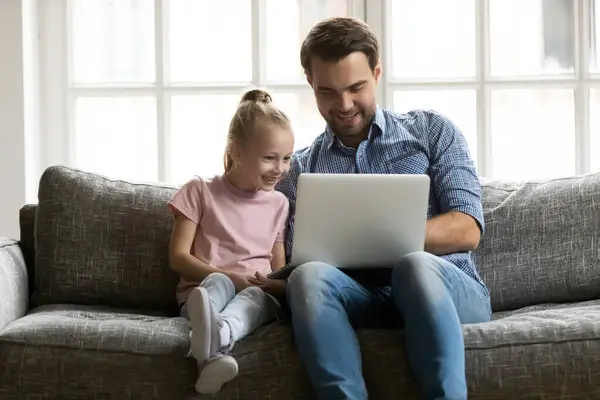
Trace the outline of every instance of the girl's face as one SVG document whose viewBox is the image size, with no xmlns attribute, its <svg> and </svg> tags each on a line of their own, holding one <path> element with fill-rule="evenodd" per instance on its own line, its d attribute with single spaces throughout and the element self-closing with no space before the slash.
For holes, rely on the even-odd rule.
<svg viewBox="0 0 600 400">
<path fill-rule="evenodd" d="M 271 124 L 255 134 L 242 146 L 239 149 L 235 150 L 238 160 L 236 167 L 239 178 L 239 182 L 245 189 L 271 191 L 289 169 L 290 165 L 290 160 L 293 152 L 294 142 L 293 133 L 289 127 Z"/>
</svg>

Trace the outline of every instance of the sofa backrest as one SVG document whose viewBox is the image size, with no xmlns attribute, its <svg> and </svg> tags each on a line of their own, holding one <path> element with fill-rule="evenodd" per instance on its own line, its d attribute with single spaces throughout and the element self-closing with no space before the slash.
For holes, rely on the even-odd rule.
<svg viewBox="0 0 600 400">
<path fill-rule="evenodd" d="M 600 243 L 598 234 L 600 230 L 600 173 L 545 181 L 516 182 L 483 181 L 483 202 L 486 230 L 478 249 L 474 255 L 480 274 L 490 289 L 493 311 L 507 310 L 540 303 L 581 301 L 600 297 Z"/>
<path fill-rule="evenodd" d="M 35 224 L 35 259 L 34 290 L 32 301 L 35 306 L 52 303 L 100 304 L 112 306 L 155 309 L 174 313 L 177 309 L 174 292 L 178 278 L 177 274 L 168 268 L 168 244 L 173 221 L 165 204 L 175 191 L 175 187 L 120 181 L 62 166 L 48 167 L 40 179 Z"/>
<path fill-rule="evenodd" d="M 19 244 L 23 253 L 26 265 L 28 277 L 28 283 L 29 295 L 31 296 L 34 290 L 35 264 L 35 250 L 34 239 L 35 217 L 37 206 L 36 204 L 27 204 L 21 207 L 19 214 L 20 234 Z"/>
<path fill-rule="evenodd" d="M 21 240 L 25 255 L 31 258 L 32 228 L 35 240 L 35 258 L 28 264 L 33 265 L 34 305 L 53 303 L 103 304 L 125 307 L 144 307 L 176 312 L 174 291 L 178 277 L 168 266 L 168 245 L 172 222 L 165 203 L 176 190 L 175 186 L 140 184 L 119 181 L 61 166 L 47 168 L 40 179 L 38 207 L 24 207 L 21 213 Z M 483 181 L 483 202 L 486 230 L 474 258 L 482 277 L 490 289 L 494 311 L 508 310 L 539 303 L 581 301 L 600 297 L 600 190 L 600 173 L 541 182 L 523 182 Z"/>
</svg>

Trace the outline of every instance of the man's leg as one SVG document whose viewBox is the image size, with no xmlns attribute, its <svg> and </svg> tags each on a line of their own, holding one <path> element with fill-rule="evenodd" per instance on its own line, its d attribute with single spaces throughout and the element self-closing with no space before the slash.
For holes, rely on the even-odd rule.
<svg viewBox="0 0 600 400">
<path fill-rule="evenodd" d="M 380 318 L 386 306 L 384 297 L 368 290 L 338 269 L 325 263 L 311 262 L 298 267 L 290 275 L 287 288 L 287 298 L 290 308 L 294 334 L 300 356 L 315 388 L 319 399 L 335 400 L 340 399 L 368 399 L 362 372 L 360 347 L 352 325 L 355 321 L 363 322 L 367 319 Z"/>
<path fill-rule="evenodd" d="M 461 324 L 485 322 L 489 320 L 491 311 L 489 294 L 483 286 L 447 261 L 425 252 L 416 252 L 404 257 L 392 271 L 392 298 L 395 305 L 401 312 L 405 325 L 407 351 L 410 363 L 424 394 L 426 399 L 445 399 L 460 400 L 467 399 L 467 388 L 465 374 L 464 345 Z"/>
</svg>

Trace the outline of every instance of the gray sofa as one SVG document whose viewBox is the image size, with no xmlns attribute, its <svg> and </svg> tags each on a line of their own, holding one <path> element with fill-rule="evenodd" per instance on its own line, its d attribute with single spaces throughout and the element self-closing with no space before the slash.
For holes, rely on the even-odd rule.
<svg viewBox="0 0 600 400">
<path fill-rule="evenodd" d="M 173 292 L 178 277 L 167 267 L 167 247 L 172 223 L 165 204 L 176 187 L 118 181 L 60 166 L 48 168 L 40 179 L 38 205 L 26 205 L 20 210 L 21 240 L 0 240 L 0 399 L 172 399 L 193 398 L 196 366 L 189 354 L 189 326 L 179 315 Z M 484 182 L 484 205 L 487 231 L 475 256 L 481 274 L 491 290 L 494 313 L 492 322 L 464 326 L 470 399 L 600 399 L 600 213 L 600 174 L 541 182 Z M 282 321 L 262 328 L 238 344 L 233 351 L 240 364 L 240 377 L 225 386 L 216 399 L 312 399 L 316 398 L 295 349 L 290 326 Z M 408 368 L 401 333 L 393 330 L 362 330 L 357 332 L 363 349 L 364 374 L 372 399 L 419 399 L 418 389 Z"/>
</svg>

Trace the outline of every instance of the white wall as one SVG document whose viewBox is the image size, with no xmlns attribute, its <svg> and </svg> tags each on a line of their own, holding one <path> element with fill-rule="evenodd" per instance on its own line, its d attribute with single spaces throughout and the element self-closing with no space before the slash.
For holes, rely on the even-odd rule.
<svg viewBox="0 0 600 400">
<path fill-rule="evenodd" d="M 18 216 L 20 207 L 28 201 L 35 200 L 35 185 L 40 173 L 39 128 L 39 102 L 37 78 L 37 40 L 35 0 L 0 0 L 0 236 L 19 238 Z"/>
</svg>

